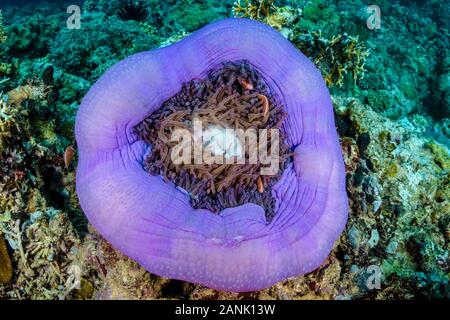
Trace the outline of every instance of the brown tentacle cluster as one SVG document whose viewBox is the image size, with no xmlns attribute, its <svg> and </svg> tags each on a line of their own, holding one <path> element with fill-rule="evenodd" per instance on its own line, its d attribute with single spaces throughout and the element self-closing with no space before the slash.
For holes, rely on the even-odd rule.
<svg viewBox="0 0 450 320">
<path fill-rule="evenodd" d="M 277 100 L 256 70 L 246 61 L 226 62 L 219 68 L 211 72 L 205 80 L 193 80 L 184 84 L 180 92 L 165 102 L 162 107 L 139 124 L 135 129 L 139 137 L 152 145 L 152 151 L 145 161 L 145 168 L 150 174 L 162 176 L 189 192 L 191 199 L 191 205 L 195 208 L 204 208 L 216 212 L 226 208 L 241 205 L 248 202 L 255 203 L 263 207 L 269 220 L 274 216 L 275 202 L 271 194 L 271 188 L 279 178 L 291 154 L 285 142 L 284 135 L 281 125 L 285 115 L 284 108 Z M 280 134 L 279 146 L 271 146 L 270 130 L 268 130 L 267 151 L 270 156 L 272 147 L 279 147 L 278 155 L 279 171 L 273 175 L 260 175 L 260 169 L 265 166 L 258 160 L 256 164 L 251 164 L 247 161 L 240 165 L 235 157 L 233 163 L 213 164 L 197 164 L 193 161 L 189 164 L 174 164 L 171 158 L 172 149 L 180 141 L 172 141 L 171 136 L 175 129 L 185 129 L 193 133 L 194 118 L 200 120 L 203 130 L 213 127 L 248 130 L 271 129 L 278 129 Z M 245 147 L 244 158 L 248 159 L 254 145 L 245 145 L 249 141 L 240 138 Z"/>
</svg>

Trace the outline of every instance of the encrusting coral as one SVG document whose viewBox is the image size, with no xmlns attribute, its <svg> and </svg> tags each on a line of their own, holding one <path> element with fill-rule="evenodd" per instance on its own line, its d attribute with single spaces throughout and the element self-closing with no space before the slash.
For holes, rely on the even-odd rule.
<svg viewBox="0 0 450 320">
<path fill-rule="evenodd" d="M 347 34 L 340 34 L 328 39 L 322 36 L 321 32 L 310 32 L 312 33 L 301 34 L 292 42 L 315 63 L 321 71 L 328 86 L 335 85 L 339 87 L 343 86 L 346 76 L 350 76 L 354 84 L 359 80 L 363 78 L 365 71 L 364 67 L 366 59 L 370 53 L 363 42 L 358 39 L 358 36 L 351 36 Z"/>
<path fill-rule="evenodd" d="M 235 17 L 247 18 L 264 22 L 278 30 L 287 38 L 293 37 L 292 30 L 289 28 L 301 17 L 301 9 L 295 9 L 289 6 L 285 6 L 281 7 L 275 6 L 273 0 L 245 0 L 243 6 L 240 1 L 236 1 L 233 6 L 233 13 Z"/>
<path fill-rule="evenodd" d="M 39 56 L 44 56 L 49 51 L 49 44 L 55 33 L 59 24 L 57 20 L 49 20 L 45 17 L 41 15 L 37 15 L 22 23 L 17 23 L 10 25 L 5 29 L 8 34 L 7 45 L 8 53 L 14 56 L 22 56 L 26 55 Z"/>
<path fill-rule="evenodd" d="M 91 80 L 95 80 L 111 66 L 115 62 L 124 57 L 137 52 L 151 48 L 155 46 L 159 37 L 145 32 L 140 23 L 133 21 L 125 21 L 114 15 L 108 16 L 101 12 L 87 12 L 83 19 L 83 28 L 78 30 L 72 30 L 64 28 L 59 31 L 49 45 L 50 57 L 54 60 L 56 65 L 68 73 Z M 110 41 L 113 37 L 115 41 Z"/>
<path fill-rule="evenodd" d="M 347 190 L 349 194 L 351 213 L 345 237 L 341 243 L 341 249 L 347 251 L 348 258 L 345 264 L 350 276 L 356 279 L 365 277 L 365 269 L 371 265 L 378 266 L 383 274 L 382 283 L 386 290 L 378 292 L 377 299 L 394 298 L 403 289 L 405 297 L 415 292 L 425 296 L 448 296 L 449 271 L 449 243 L 446 231 L 450 223 L 449 171 L 446 167 L 450 157 L 445 147 L 422 135 L 427 122 L 419 115 L 411 119 L 404 119 L 402 123 L 395 123 L 387 120 L 356 99 L 339 97 L 334 100 L 336 113 L 341 121 L 345 120 L 346 125 L 339 124 L 342 136 L 341 143 L 345 156 L 347 171 Z M 367 289 L 361 286 L 358 291 L 350 293 L 354 297 L 365 294 Z M 360 137 L 369 133 L 375 142 L 366 143 Z"/>
<path fill-rule="evenodd" d="M 325 79 L 326 83 L 329 87 L 333 86 L 342 87 L 347 77 L 349 77 L 353 80 L 353 84 L 364 77 L 365 71 L 364 64 L 370 52 L 366 47 L 364 42 L 360 40 L 358 36 L 353 36 L 346 33 L 336 35 L 329 37 L 324 36 L 320 30 L 309 30 L 302 27 L 303 19 L 301 9 L 294 9 L 288 6 L 280 7 L 274 5 L 274 1 L 260 0 L 253 1 L 247 0 L 242 6 L 239 1 L 234 3 L 233 12 L 236 17 L 247 18 L 264 22 L 278 30 L 303 52 L 307 56 L 316 64 L 321 71 Z M 314 11 L 310 6 L 306 6 L 310 13 Z"/>
<path fill-rule="evenodd" d="M 23 101 L 28 100 L 44 100 L 49 92 L 50 88 L 44 84 L 39 78 L 37 81 L 29 81 L 26 85 L 20 86 L 8 92 L 4 97 L 10 105 L 15 106 L 20 105 Z"/>
<path fill-rule="evenodd" d="M 274 0 L 246 0 L 242 6 L 240 0 L 234 3 L 233 9 L 233 13 L 237 16 L 248 18 L 261 21 L 270 16 L 276 9 L 274 4 Z"/>
<path fill-rule="evenodd" d="M 7 76 L 11 75 L 14 71 L 15 67 L 12 63 L 1 62 L 0 65 L 0 76 Z"/>
</svg>

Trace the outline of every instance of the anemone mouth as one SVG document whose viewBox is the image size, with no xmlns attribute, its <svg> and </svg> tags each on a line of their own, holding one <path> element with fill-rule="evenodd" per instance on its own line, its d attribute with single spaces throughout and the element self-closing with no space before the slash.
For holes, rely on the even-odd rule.
<svg viewBox="0 0 450 320">
<path fill-rule="evenodd" d="M 194 79 L 183 84 L 181 90 L 163 103 L 161 108 L 154 112 L 135 127 L 137 136 L 152 146 L 151 150 L 144 161 L 144 168 L 150 175 L 161 175 L 166 181 L 170 181 L 189 194 L 191 206 L 196 209 L 207 209 L 216 213 L 226 209 L 249 203 L 257 204 L 265 210 L 266 220 L 271 221 L 276 213 L 276 202 L 272 194 L 272 188 L 280 178 L 283 171 L 291 160 L 291 154 L 286 141 L 282 123 L 286 115 L 285 108 L 255 68 L 246 60 L 225 62 L 209 71 L 204 79 Z"/>
</svg>

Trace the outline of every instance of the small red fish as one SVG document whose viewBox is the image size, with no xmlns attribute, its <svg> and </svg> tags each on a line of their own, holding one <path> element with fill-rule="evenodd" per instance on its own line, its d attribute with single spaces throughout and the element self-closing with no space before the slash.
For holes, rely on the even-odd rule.
<svg viewBox="0 0 450 320">
<path fill-rule="evenodd" d="M 68 146 L 65 151 L 64 154 L 64 159 L 65 169 L 67 169 L 70 165 L 72 161 L 75 154 L 75 148 L 74 150 L 73 146 Z"/>
</svg>

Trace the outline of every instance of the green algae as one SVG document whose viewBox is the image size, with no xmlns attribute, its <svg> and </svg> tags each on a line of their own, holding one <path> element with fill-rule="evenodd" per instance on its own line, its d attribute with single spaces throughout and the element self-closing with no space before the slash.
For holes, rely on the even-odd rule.
<svg viewBox="0 0 450 320">
<path fill-rule="evenodd" d="M 385 170 L 385 174 L 390 178 L 395 178 L 399 172 L 399 169 L 397 164 L 393 162 L 389 165 L 388 166 Z"/>
<path fill-rule="evenodd" d="M 386 110 L 388 107 L 387 102 L 388 100 L 387 95 L 379 91 L 369 90 L 366 97 L 368 103 L 374 110 L 378 112 L 382 112 Z"/>
<path fill-rule="evenodd" d="M 410 82 L 402 81 L 400 85 L 400 90 L 404 93 L 407 98 L 412 100 L 416 98 L 417 96 L 417 91 L 414 85 Z"/>
<path fill-rule="evenodd" d="M 431 151 L 434 157 L 435 162 L 444 170 L 450 170 L 450 157 L 448 149 L 444 146 L 440 144 L 433 141 L 430 141 L 427 145 L 428 147 Z"/>
<path fill-rule="evenodd" d="M 307 30 L 314 31 L 322 30 L 326 28 L 335 29 L 340 23 L 340 17 L 334 7 L 334 5 L 328 5 L 326 1 L 320 0 L 312 0 L 303 8 L 302 13 L 304 19 L 300 20 L 299 26 Z"/>
</svg>

